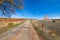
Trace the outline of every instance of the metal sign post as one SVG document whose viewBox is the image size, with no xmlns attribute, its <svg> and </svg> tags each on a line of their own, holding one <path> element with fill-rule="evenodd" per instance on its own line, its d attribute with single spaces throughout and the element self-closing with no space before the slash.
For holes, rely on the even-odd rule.
<svg viewBox="0 0 60 40">
<path fill-rule="evenodd" d="M 46 28 L 45 32 L 47 32 L 48 28 L 48 17 L 47 14 L 44 18 L 45 22 L 45 28 Z"/>
</svg>

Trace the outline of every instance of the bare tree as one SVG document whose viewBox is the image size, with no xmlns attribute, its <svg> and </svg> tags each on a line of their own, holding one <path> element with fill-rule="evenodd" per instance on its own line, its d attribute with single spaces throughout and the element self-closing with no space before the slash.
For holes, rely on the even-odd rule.
<svg viewBox="0 0 60 40">
<path fill-rule="evenodd" d="M 0 0 L 0 8 L 1 14 L 10 18 L 13 13 L 14 15 L 17 8 L 19 9 L 22 9 L 23 7 L 23 0 Z"/>
</svg>

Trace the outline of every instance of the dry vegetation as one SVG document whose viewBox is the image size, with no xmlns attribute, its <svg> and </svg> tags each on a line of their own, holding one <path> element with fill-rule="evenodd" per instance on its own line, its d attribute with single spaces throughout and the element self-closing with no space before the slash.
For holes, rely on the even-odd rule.
<svg viewBox="0 0 60 40">
<path fill-rule="evenodd" d="M 40 39 L 45 40 L 60 40 L 60 20 L 58 19 L 54 19 L 56 20 L 48 20 L 47 23 L 47 30 L 46 27 L 46 21 L 42 20 L 31 20 L 31 22 L 35 29 L 40 38 Z"/>
<path fill-rule="evenodd" d="M 16 26 L 21 24 L 25 21 L 27 20 L 23 19 L 12 19 L 4 18 L 0 18 L 0 34 L 3 33 L 8 30 Z"/>
</svg>

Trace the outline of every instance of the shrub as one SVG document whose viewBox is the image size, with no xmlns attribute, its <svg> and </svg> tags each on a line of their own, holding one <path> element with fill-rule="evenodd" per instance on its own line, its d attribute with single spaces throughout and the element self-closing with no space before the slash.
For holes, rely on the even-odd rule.
<svg viewBox="0 0 60 40">
<path fill-rule="evenodd" d="M 56 22 L 54 19 L 52 22 Z"/>
<path fill-rule="evenodd" d="M 35 27 L 35 29 L 38 29 L 38 27 Z"/>
<path fill-rule="evenodd" d="M 14 25 L 14 23 L 9 23 L 8 26 L 10 26 Z"/>
</svg>

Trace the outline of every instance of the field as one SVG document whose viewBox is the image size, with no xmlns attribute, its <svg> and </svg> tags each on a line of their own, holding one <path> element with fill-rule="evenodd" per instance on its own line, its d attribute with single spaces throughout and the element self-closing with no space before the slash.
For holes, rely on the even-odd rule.
<svg viewBox="0 0 60 40">
<path fill-rule="evenodd" d="M 22 24 L 25 20 L 26 22 L 26 19 L 22 19 L 12 18 L 0 18 L 0 34 L 3 33 L 8 30 L 16 26 Z"/>
<path fill-rule="evenodd" d="M 46 20 L 31 20 L 31 22 L 34 27 L 34 28 L 36 31 L 38 35 L 41 40 L 60 40 L 60 19 L 50 19 L 49 21 L 48 19 L 46 23 Z"/>
<path fill-rule="evenodd" d="M 60 19 L 55 19 L 43 20 L 35 20 L 29 19 L 31 21 L 32 25 L 36 31 L 37 33 L 37 34 L 41 40 L 60 40 Z M 16 27 L 26 21 L 27 19 L 16 19 L 12 18 L 14 19 L 10 18 L 11 19 L 5 18 L 0 18 L 0 34 L 5 32 L 14 27 Z"/>
</svg>

